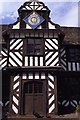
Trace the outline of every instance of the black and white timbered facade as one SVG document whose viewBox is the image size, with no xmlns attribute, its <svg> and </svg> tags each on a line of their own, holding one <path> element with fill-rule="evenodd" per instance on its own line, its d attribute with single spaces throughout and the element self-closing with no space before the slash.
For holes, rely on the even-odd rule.
<svg viewBox="0 0 80 120">
<path fill-rule="evenodd" d="M 0 105 L 3 106 L 3 117 L 7 112 L 9 116 L 20 115 L 33 116 L 37 113 L 41 115 L 47 116 L 47 114 L 64 114 L 69 113 L 75 111 L 77 104 L 80 104 L 80 75 L 79 77 L 80 71 L 80 35 L 79 37 L 80 28 L 61 27 L 57 24 L 53 23 L 50 19 L 49 14 L 50 16 L 50 11 L 48 7 L 43 3 L 38 1 L 28 1 L 30 2 L 25 2 L 18 10 L 19 18 L 16 20 L 18 21 L 13 24 L 7 25 L 2 25 L 2 41 L 0 44 L 2 47 L 0 57 L 0 63 L 1 67 L 0 68 L 2 71 L 2 91 L 3 89 L 2 96 L 2 101 L 0 101 Z"/>
</svg>

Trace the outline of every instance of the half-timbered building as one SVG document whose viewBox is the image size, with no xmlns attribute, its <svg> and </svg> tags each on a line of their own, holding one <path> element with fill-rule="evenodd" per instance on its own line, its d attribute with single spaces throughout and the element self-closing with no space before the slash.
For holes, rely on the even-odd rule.
<svg viewBox="0 0 80 120">
<path fill-rule="evenodd" d="M 14 24 L 4 25 L 0 25 L 1 28 L 2 26 L 2 36 L 0 39 L 1 52 L 0 57 L 0 63 L 1 67 L 0 68 L 2 72 L 2 101 L 0 101 L 0 105 L 2 106 L 3 116 L 7 115 L 8 116 L 12 117 L 13 116 L 19 116 L 34 117 L 35 115 L 46 116 L 52 114 L 64 114 L 74 112 L 76 108 L 77 104 L 80 104 L 80 33 L 80 28 L 78 27 L 62 27 L 59 25 L 52 22 L 50 18 L 50 11 L 48 7 L 42 2 L 36 1 L 28 1 L 30 2 L 25 2 L 18 10 L 18 12 L 19 16 L 17 20 Z"/>
</svg>

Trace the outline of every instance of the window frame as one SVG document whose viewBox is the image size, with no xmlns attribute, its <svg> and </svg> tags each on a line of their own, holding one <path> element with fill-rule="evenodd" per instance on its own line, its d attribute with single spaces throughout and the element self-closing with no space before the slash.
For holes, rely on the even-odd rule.
<svg viewBox="0 0 80 120">
<path fill-rule="evenodd" d="M 44 85 L 43 81 L 39 80 L 30 80 L 24 83 L 25 87 L 24 88 L 24 92 L 27 94 L 43 94 L 43 83 Z M 39 89 L 35 89 L 36 85 L 35 87 L 36 83 L 38 86 L 37 88 L 39 88 Z M 25 91 L 26 86 L 27 88 Z M 30 85 L 31 85 L 31 86 L 30 87 Z M 41 87 L 42 88 L 40 88 L 40 87 Z"/>
<path fill-rule="evenodd" d="M 77 46 L 70 46 L 72 47 L 67 47 L 66 49 L 66 53 L 67 61 L 70 62 L 80 62 L 80 53 L 79 55 L 80 51 L 80 48 Z M 71 50 L 72 50 L 72 51 L 71 52 Z M 77 51 L 78 51 L 78 52 L 77 53 Z M 73 53 L 73 54 L 72 55 L 72 53 Z"/>
<path fill-rule="evenodd" d="M 36 38 L 38 37 L 32 38 L 33 37 L 29 38 L 26 38 L 24 42 L 24 53 L 25 55 L 36 56 L 43 56 L 44 54 L 45 46 L 45 42 L 43 38 Z M 33 52 L 31 53 L 29 53 L 30 51 L 28 53 L 28 45 L 33 45 Z M 31 41 L 35 41 L 31 44 L 28 44 L 28 40 L 31 39 L 33 40 Z M 37 40 L 40 40 L 40 43 L 39 44 L 34 42 Z M 40 52 L 38 53 L 35 51 L 37 50 L 40 50 Z M 40 48 L 38 49 L 38 46 L 40 46 Z"/>
</svg>

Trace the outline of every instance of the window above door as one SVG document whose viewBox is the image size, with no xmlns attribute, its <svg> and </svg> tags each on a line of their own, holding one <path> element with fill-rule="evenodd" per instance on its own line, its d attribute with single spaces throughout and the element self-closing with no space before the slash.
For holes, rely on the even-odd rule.
<svg viewBox="0 0 80 120">
<path fill-rule="evenodd" d="M 29 94 L 38 93 L 42 93 L 43 91 L 43 83 L 41 81 L 35 80 L 37 81 L 33 80 L 35 81 L 30 81 L 25 83 L 24 85 L 24 89 L 25 93 Z"/>
</svg>

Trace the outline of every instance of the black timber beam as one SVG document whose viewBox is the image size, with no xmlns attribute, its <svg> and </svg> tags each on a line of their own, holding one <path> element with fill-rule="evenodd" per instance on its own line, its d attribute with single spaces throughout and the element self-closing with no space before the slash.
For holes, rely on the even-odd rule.
<svg viewBox="0 0 80 120">
<path fill-rule="evenodd" d="M 36 66 L 38 67 L 32 66 L 34 67 L 7 67 L 4 71 L 3 69 L 3 73 L 12 74 L 13 74 L 17 73 L 15 74 L 19 73 L 17 74 L 21 73 L 20 74 L 24 72 L 28 72 L 26 73 L 30 72 L 34 72 L 32 73 L 37 72 L 46 72 L 44 73 L 50 72 L 54 74 L 54 75 L 66 77 L 65 76 L 71 77 L 72 76 L 80 76 L 80 71 L 65 71 L 61 68 L 63 67 L 57 66 L 59 67 L 55 67 L 45 66 L 47 67 L 43 66 L 44 67 Z"/>
<path fill-rule="evenodd" d="M 10 29 L 6 31 L 3 35 L 4 37 L 6 33 L 8 36 L 9 34 L 9 38 L 13 39 L 11 38 L 20 38 L 33 37 L 37 37 L 50 38 L 58 39 L 58 35 L 62 34 L 60 33 L 62 32 L 58 29 L 38 29 L 34 30 L 30 29 L 26 30 L 28 29 Z"/>
</svg>

